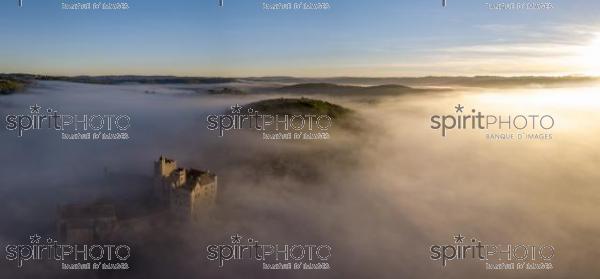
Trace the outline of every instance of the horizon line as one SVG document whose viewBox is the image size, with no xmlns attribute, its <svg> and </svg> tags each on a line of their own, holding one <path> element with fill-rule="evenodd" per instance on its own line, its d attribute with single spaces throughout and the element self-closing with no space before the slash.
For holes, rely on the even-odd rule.
<svg viewBox="0 0 600 279">
<path fill-rule="evenodd" d="M 252 76 L 222 76 L 200 75 L 180 75 L 158 74 L 121 74 L 99 75 L 82 74 L 78 75 L 61 75 L 43 74 L 21 73 L 6 73 L 2 72 L 0 75 L 25 75 L 36 76 L 59 77 L 67 77 L 71 78 L 80 77 L 122 77 L 126 76 L 137 77 L 166 77 L 189 78 L 218 78 L 241 79 L 280 78 L 309 79 L 323 79 L 350 78 L 373 79 L 408 78 L 418 79 L 419 78 L 470 78 L 485 77 L 508 78 L 517 78 L 521 77 L 538 78 L 566 78 L 570 77 L 585 78 L 600 78 L 600 75 L 571 74 L 559 75 L 537 75 L 533 74 L 529 75 L 460 75 L 432 75 L 410 76 L 331 76 L 323 77 L 276 75 Z"/>
</svg>

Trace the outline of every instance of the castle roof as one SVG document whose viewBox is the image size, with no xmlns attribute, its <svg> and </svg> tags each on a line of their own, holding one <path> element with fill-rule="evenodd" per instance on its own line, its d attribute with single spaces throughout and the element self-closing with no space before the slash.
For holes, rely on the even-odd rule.
<svg viewBox="0 0 600 279">
<path fill-rule="evenodd" d="M 199 185 L 205 185 L 211 183 L 215 181 L 216 175 L 207 171 L 205 171 L 191 168 L 186 170 L 186 178 L 187 182 L 184 188 L 191 191 L 194 190 L 195 187 Z"/>
<path fill-rule="evenodd" d="M 162 155 L 159 157 L 159 161 L 162 161 L 163 160 L 168 163 L 174 163 L 175 161 L 176 160 L 169 159 L 165 157 Z"/>
</svg>

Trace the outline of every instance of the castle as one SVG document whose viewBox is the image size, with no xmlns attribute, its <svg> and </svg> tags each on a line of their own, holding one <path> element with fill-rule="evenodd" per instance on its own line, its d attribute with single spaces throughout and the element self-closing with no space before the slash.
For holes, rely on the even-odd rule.
<svg viewBox="0 0 600 279">
<path fill-rule="evenodd" d="M 200 217 L 207 216 L 207 212 L 214 207 L 216 201 L 217 189 L 217 177 L 214 173 L 193 169 L 178 168 L 176 161 L 160 156 L 159 160 L 154 163 L 154 192 L 159 201 L 169 208 L 175 217 L 184 220 L 194 220 Z"/>
</svg>

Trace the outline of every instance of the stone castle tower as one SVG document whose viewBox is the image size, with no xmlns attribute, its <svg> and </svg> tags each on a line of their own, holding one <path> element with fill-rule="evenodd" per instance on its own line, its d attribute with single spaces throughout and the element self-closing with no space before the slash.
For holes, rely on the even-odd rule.
<svg viewBox="0 0 600 279">
<path fill-rule="evenodd" d="M 169 207 L 174 216 L 183 219 L 196 219 L 203 216 L 207 216 L 208 211 L 214 207 L 216 201 L 217 189 L 217 177 L 214 173 L 193 169 L 178 168 L 176 161 L 161 156 L 154 164 L 154 193 L 160 202 Z"/>
</svg>

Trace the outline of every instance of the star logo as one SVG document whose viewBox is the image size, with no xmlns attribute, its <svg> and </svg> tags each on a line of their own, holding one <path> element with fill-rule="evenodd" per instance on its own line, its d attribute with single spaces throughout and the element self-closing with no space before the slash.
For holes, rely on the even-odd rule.
<svg viewBox="0 0 600 279">
<path fill-rule="evenodd" d="M 31 113 L 40 113 L 40 111 L 41 107 L 39 105 L 35 104 L 34 106 L 30 106 L 30 109 Z"/>
<path fill-rule="evenodd" d="M 234 105 L 236 106 L 231 106 L 232 113 L 241 113 L 241 111 L 242 107 L 240 106 L 239 105 L 239 104 Z"/>
<path fill-rule="evenodd" d="M 460 104 L 458 104 L 458 105 L 453 108 L 455 108 L 457 113 L 460 112 L 462 113 L 464 108 L 465 107 Z"/>
<path fill-rule="evenodd" d="M 232 241 L 232 244 L 240 244 L 241 242 L 242 237 L 238 234 L 234 235 L 233 235 L 230 237 Z"/>
<path fill-rule="evenodd" d="M 463 243 L 465 238 L 465 237 L 460 234 L 456 235 L 458 236 L 454 236 L 455 242 L 456 243 Z"/>
<path fill-rule="evenodd" d="M 29 237 L 31 241 L 32 244 L 37 244 L 39 243 L 41 238 L 38 234 L 34 234 Z"/>
</svg>

